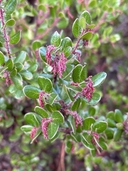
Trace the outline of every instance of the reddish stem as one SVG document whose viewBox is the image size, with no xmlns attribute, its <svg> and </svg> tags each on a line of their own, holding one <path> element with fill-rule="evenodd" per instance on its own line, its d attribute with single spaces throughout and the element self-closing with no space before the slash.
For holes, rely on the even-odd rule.
<svg viewBox="0 0 128 171">
<path fill-rule="evenodd" d="M 3 30 L 4 37 L 5 41 L 5 45 L 7 52 L 9 58 L 11 58 L 11 56 L 10 49 L 8 36 L 6 30 L 4 18 L 4 12 L 2 8 L 0 8 L 0 13 L 1 19 Z M 1 3 L 1 0 L 0 2 Z M 0 4 L 0 5 L 1 5 L 2 4 Z"/>
</svg>

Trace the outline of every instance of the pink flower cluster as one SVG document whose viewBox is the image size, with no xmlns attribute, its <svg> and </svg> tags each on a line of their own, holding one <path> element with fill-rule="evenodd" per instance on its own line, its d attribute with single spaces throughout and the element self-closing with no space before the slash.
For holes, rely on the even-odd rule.
<svg viewBox="0 0 128 171">
<path fill-rule="evenodd" d="M 5 71 L 3 75 L 3 76 L 6 80 L 5 79 L 6 82 L 7 87 L 8 86 L 12 84 L 13 83 L 10 77 L 10 75 L 8 71 Z"/>
<path fill-rule="evenodd" d="M 52 60 L 51 52 L 56 48 L 52 45 L 50 45 L 47 47 L 46 54 L 46 60 L 48 64 L 52 66 L 53 70 L 52 68 L 52 71 L 55 77 L 57 74 L 58 74 L 61 79 L 63 73 L 66 69 L 66 64 L 67 58 L 65 57 L 63 52 L 59 53 L 56 53 L 54 60 Z"/>
<path fill-rule="evenodd" d="M 37 127 L 33 127 L 30 134 L 30 137 L 32 140 L 35 136 L 38 129 Z"/>
<path fill-rule="evenodd" d="M 40 91 L 39 97 L 39 101 L 40 107 L 42 107 L 43 109 L 44 105 L 43 97 L 45 94 L 46 93 L 42 91 L 41 93 Z"/>
<path fill-rule="evenodd" d="M 49 65 L 53 64 L 52 63 L 52 59 L 51 52 L 56 48 L 52 45 L 48 45 L 50 46 L 47 46 L 46 53 L 46 60 Z"/>
<path fill-rule="evenodd" d="M 52 123 L 52 118 L 43 118 L 42 121 L 42 131 L 45 139 L 48 139 L 48 126 L 51 121 Z"/>
<path fill-rule="evenodd" d="M 39 101 L 40 107 L 44 108 L 44 103 L 43 99 L 47 98 L 48 96 L 49 95 L 45 92 L 43 91 L 39 93 Z"/>
<path fill-rule="evenodd" d="M 88 101 L 90 101 L 92 97 L 94 90 L 93 83 L 90 77 L 87 78 L 86 88 L 85 86 L 82 90 L 82 95 L 88 99 Z"/>
<path fill-rule="evenodd" d="M 72 111 L 68 110 L 67 113 L 71 114 L 75 120 L 75 124 L 77 129 L 79 124 L 82 126 L 83 122 L 82 124 L 82 119 L 78 114 L 76 111 Z"/>
</svg>

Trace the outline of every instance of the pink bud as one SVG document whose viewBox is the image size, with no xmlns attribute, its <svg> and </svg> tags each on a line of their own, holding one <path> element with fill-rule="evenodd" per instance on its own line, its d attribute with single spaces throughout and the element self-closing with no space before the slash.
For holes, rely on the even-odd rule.
<svg viewBox="0 0 128 171">
<path fill-rule="evenodd" d="M 52 59 L 51 52 L 56 48 L 52 45 L 48 45 L 50 46 L 47 46 L 46 53 L 46 60 L 49 65 L 53 64 L 52 63 Z"/>
<path fill-rule="evenodd" d="M 43 118 L 42 121 L 42 132 L 44 136 L 45 139 L 48 139 L 48 135 L 47 131 L 49 123 L 52 122 L 52 118 Z"/>
<path fill-rule="evenodd" d="M 82 126 L 83 122 L 82 124 L 82 119 L 78 114 L 76 111 L 72 111 L 68 110 L 67 113 L 71 114 L 75 120 L 75 124 L 77 129 L 79 124 Z"/>
<path fill-rule="evenodd" d="M 92 97 L 94 90 L 93 83 L 90 77 L 87 79 L 86 88 L 85 86 L 82 90 L 82 95 L 88 99 L 88 101 L 90 101 Z"/>
<path fill-rule="evenodd" d="M 35 136 L 38 129 L 39 128 L 33 127 L 30 134 L 30 138 L 33 139 Z"/>
</svg>

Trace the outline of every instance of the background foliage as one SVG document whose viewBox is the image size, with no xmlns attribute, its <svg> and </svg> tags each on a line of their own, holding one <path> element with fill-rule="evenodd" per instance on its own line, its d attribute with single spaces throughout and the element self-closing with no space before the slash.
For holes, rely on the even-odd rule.
<svg viewBox="0 0 128 171">
<path fill-rule="evenodd" d="M 127 93 L 127 56 L 127 50 L 126 48 L 128 43 L 127 36 L 128 35 L 127 28 L 128 24 L 127 19 L 128 12 L 127 11 L 128 5 L 126 0 L 92 0 L 84 1 L 80 0 L 76 1 L 69 0 L 65 1 L 61 0 L 56 1 L 48 0 L 31 1 L 17 0 L 10 0 L 6 1 L 2 1 L 1 10 L 3 7 L 5 11 L 4 15 L 6 30 L 10 38 L 11 56 L 14 59 L 14 64 L 11 59 L 8 59 L 9 55 L 4 45 L 5 39 L 2 28 L 0 34 L 0 88 L 0 143 L 0 170 L 33 170 L 59 170 L 60 162 L 60 152 L 63 146 L 63 137 L 61 134 L 60 138 L 53 142 L 46 141 L 41 135 L 32 145 L 31 143 L 30 135 L 25 135 L 20 128 L 21 126 L 25 125 L 24 115 L 29 112 L 33 112 L 35 107 L 37 104 L 34 99 L 24 98 L 23 87 L 29 84 L 33 86 L 37 85 L 37 76 L 42 73 L 42 67 L 46 74 L 48 70 L 42 62 L 44 58 L 45 49 L 41 47 L 47 47 L 50 43 L 54 44 L 54 37 L 51 41 L 52 34 L 58 31 L 63 38 L 67 36 L 72 39 L 72 44 L 75 45 L 76 40 L 74 36 L 77 37 L 76 32 L 73 35 L 72 26 L 75 19 L 80 16 L 83 11 L 87 10 L 91 14 L 92 22 L 95 26 L 92 30 L 94 34 L 87 43 L 85 47 L 80 51 L 82 55 L 81 58 L 82 64 L 87 63 L 88 67 L 88 75 L 96 75 L 97 73 L 105 71 L 108 75 L 105 82 L 101 86 L 97 88 L 97 92 L 103 95 L 99 103 L 93 107 L 89 107 L 86 111 L 86 116 L 90 115 L 89 110 L 92 112 L 91 116 L 95 115 L 95 119 L 99 118 L 102 121 L 106 119 L 109 126 L 106 134 L 108 139 L 107 143 L 108 147 L 108 151 L 103 151 L 94 157 L 90 155 L 89 150 L 84 147 L 81 143 L 74 143 L 72 150 L 70 142 L 67 141 L 66 152 L 70 152 L 65 154 L 65 164 L 66 170 L 99 170 L 127 170 L 127 155 L 128 151 L 127 146 L 127 136 L 122 129 L 123 120 L 127 118 L 127 104 L 128 100 Z M 11 81 L 6 83 L 7 76 L 11 76 L 12 84 L 7 86 Z M 5 70 L 8 70 L 10 75 L 4 73 Z M 40 47 L 40 56 L 38 50 Z M 1 21 L 1 29 L 2 27 L 2 19 Z M 114 114 L 115 118 L 111 118 Z M 30 96 L 32 95 L 30 91 Z"/>
</svg>

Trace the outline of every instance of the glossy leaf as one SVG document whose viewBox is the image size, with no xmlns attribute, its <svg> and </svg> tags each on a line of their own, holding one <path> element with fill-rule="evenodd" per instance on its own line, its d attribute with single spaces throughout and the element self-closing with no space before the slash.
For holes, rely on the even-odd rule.
<svg viewBox="0 0 128 171">
<path fill-rule="evenodd" d="M 51 92 L 52 88 L 52 83 L 50 79 L 40 76 L 38 78 L 38 83 L 41 89 L 45 91 L 46 92 Z"/>
<path fill-rule="evenodd" d="M 48 118 L 48 113 L 42 108 L 38 106 L 37 105 L 34 109 L 34 111 L 38 114 L 43 118 Z"/>
<path fill-rule="evenodd" d="M 0 50 L 0 65 L 3 65 L 5 61 L 4 56 L 4 55 Z"/>
<path fill-rule="evenodd" d="M 54 123 L 59 124 L 63 123 L 64 121 L 64 116 L 62 115 L 63 114 L 58 111 L 55 111 L 52 115 L 53 121 Z"/>
<path fill-rule="evenodd" d="M 29 135 L 30 134 L 33 127 L 34 126 L 29 125 L 25 125 L 21 127 L 21 129 L 25 134 Z"/>
<path fill-rule="evenodd" d="M 32 45 L 32 49 L 35 50 L 39 49 L 41 46 L 42 45 L 41 41 L 37 40 L 33 41 Z"/>
<path fill-rule="evenodd" d="M 15 20 L 13 19 L 9 19 L 5 24 L 5 26 L 13 26 L 15 24 Z"/>
<path fill-rule="evenodd" d="M 93 85 L 95 87 L 99 85 L 106 79 L 107 75 L 105 72 L 101 72 L 92 77 Z"/>
<path fill-rule="evenodd" d="M 60 34 L 56 31 L 56 33 L 55 31 L 51 38 L 51 44 L 57 47 L 58 45 L 59 47 L 61 38 Z"/>
<path fill-rule="evenodd" d="M 53 139 L 56 135 L 59 127 L 58 124 L 56 124 L 52 122 L 50 124 L 49 122 L 48 129 L 48 137 L 49 139 Z"/>
<path fill-rule="evenodd" d="M 91 130 L 94 123 L 95 123 L 95 119 L 91 117 L 88 117 L 84 119 L 83 122 L 83 130 Z"/>
<path fill-rule="evenodd" d="M 93 131 L 94 129 L 97 133 L 101 133 L 105 131 L 107 127 L 107 122 L 103 121 L 98 121 L 96 122 L 95 122 L 93 126 Z"/>
<path fill-rule="evenodd" d="M 85 18 L 87 24 L 91 24 L 91 16 L 89 12 L 87 11 L 85 11 L 80 15 Z"/>
<path fill-rule="evenodd" d="M 42 91 L 38 88 L 30 85 L 26 85 L 23 90 L 23 91 L 25 95 L 26 96 L 33 99 L 37 99 L 39 97 L 39 93 Z"/>
<path fill-rule="evenodd" d="M 14 65 L 13 61 L 11 60 L 13 59 L 8 59 L 6 63 L 5 64 L 5 65 L 10 72 L 12 69 L 13 69 Z"/>
<path fill-rule="evenodd" d="M 8 0 L 6 4 L 5 5 L 5 10 L 7 14 L 9 14 L 13 13 L 16 7 L 17 1 L 18 0 Z"/>
<path fill-rule="evenodd" d="M 105 133 L 107 137 L 107 139 L 113 139 L 114 133 L 114 129 L 112 128 L 107 128 L 105 131 Z"/>
<path fill-rule="evenodd" d="M 37 127 L 40 125 L 35 113 L 31 112 L 30 112 L 26 114 L 25 114 L 24 118 L 26 123 L 31 125 Z"/>
<path fill-rule="evenodd" d="M 21 35 L 21 31 L 16 32 L 14 35 L 13 34 L 10 38 L 10 44 L 16 44 L 20 41 Z"/>
<path fill-rule="evenodd" d="M 79 36 L 81 29 L 79 25 L 79 22 L 78 17 L 74 22 L 72 26 L 72 32 L 75 38 L 76 37 L 77 38 Z"/>
<path fill-rule="evenodd" d="M 80 82 L 81 80 L 81 76 L 82 66 L 83 65 L 79 64 L 73 69 L 72 76 L 73 82 Z"/>
<path fill-rule="evenodd" d="M 120 122 L 122 123 L 124 121 L 122 113 L 120 110 L 117 109 L 115 110 L 114 119 L 117 123 Z"/>
<path fill-rule="evenodd" d="M 87 32 L 81 36 L 81 39 L 86 40 L 90 40 L 91 39 L 93 34 L 91 33 L 93 32 Z"/>
<path fill-rule="evenodd" d="M 114 141 L 119 141 L 121 138 L 123 131 L 119 129 L 116 129 L 114 133 Z"/>
<path fill-rule="evenodd" d="M 16 75 L 11 77 L 12 80 L 15 85 L 18 89 L 22 89 L 23 87 L 23 80 L 20 74 L 19 73 L 17 74 Z"/>
<path fill-rule="evenodd" d="M 21 51 L 19 55 L 15 58 L 14 62 L 17 63 L 23 63 L 25 61 L 27 53 L 25 51 Z"/>
<path fill-rule="evenodd" d="M 22 70 L 20 73 L 24 79 L 29 80 L 31 80 L 33 77 L 32 73 L 30 71 L 26 70 Z"/>
<path fill-rule="evenodd" d="M 95 93 L 94 92 L 91 100 L 89 103 L 89 104 L 94 106 L 95 105 L 101 100 L 101 94 Z"/>
<path fill-rule="evenodd" d="M 71 46 L 72 48 L 72 42 L 70 38 L 68 37 L 64 37 L 66 38 L 62 39 L 61 46 L 62 46 L 62 50 L 64 50 L 68 47 Z"/>
</svg>

